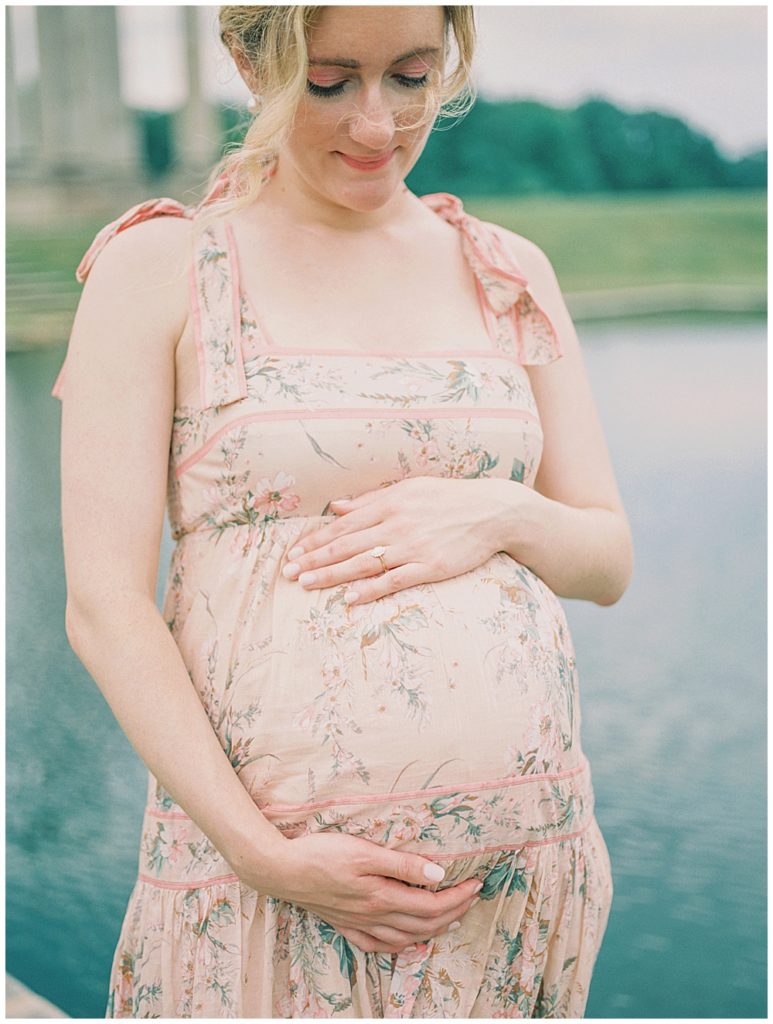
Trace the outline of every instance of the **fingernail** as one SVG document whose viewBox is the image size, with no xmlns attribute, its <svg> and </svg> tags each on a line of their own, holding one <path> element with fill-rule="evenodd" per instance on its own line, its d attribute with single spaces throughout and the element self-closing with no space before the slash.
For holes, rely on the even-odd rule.
<svg viewBox="0 0 773 1024">
<path fill-rule="evenodd" d="M 454 921 L 449 925 L 448 930 L 449 932 L 457 929 L 461 927 L 461 923 L 458 921 Z"/>
<path fill-rule="evenodd" d="M 344 599 L 347 604 L 357 600 L 358 596 L 358 592 L 350 590 L 345 592 Z"/>
<path fill-rule="evenodd" d="M 483 888 L 484 882 L 479 880 L 473 888 L 473 892 L 477 893 L 478 892 Z"/>
<path fill-rule="evenodd" d="M 299 570 L 299 563 L 292 562 L 287 564 L 283 567 L 282 572 L 284 577 L 289 578 L 295 575 Z"/>
<path fill-rule="evenodd" d="M 315 574 L 312 572 L 303 572 L 298 578 L 298 582 L 303 586 L 312 584 L 315 582 L 316 578 Z"/>
<path fill-rule="evenodd" d="M 287 552 L 287 557 L 292 559 L 300 557 L 303 553 L 303 549 L 300 545 L 296 545 L 291 549 Z"/>
<path fill-rule="evenodd" d="M 334 505 L 339 505 L 348 504 L 351 499 L 347 498 L 341 498 L 337 499 L 333 499 L 329 504 Z"/>
<path fill-rule="evenodd" d="M 415 951 L 416 951 L 417 947 L 416 945 L 412 945 L 407 947 L 403 950 L 403 953 L 411 953 Z"/>
<path fill-rule="evenodd" d="M 424 873 L 425 877 L 432 881 L 441 881 L 445 875 L 445 870 L 438 864 L 431 862 L 424 865 Z"/>
</svg>

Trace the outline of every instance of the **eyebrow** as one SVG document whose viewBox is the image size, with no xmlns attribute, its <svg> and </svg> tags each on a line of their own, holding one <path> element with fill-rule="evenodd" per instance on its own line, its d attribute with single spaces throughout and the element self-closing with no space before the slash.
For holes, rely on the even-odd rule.
<svg viewBox="0 0 773 1024">
<path fill-rule="evenodd" d="M 309 65 L 329 66 L 344 67 L 353 69 L 357 69 L 361 68 L 361 64 L 357 61 L 345 58 L 335 58 L 333 59 L 309 60 Z M 440 53 L 439 48 L 433 47 L 420 47 L 409 51 L 401 55 L 393 60 L 390 65 L 403 61 L 415 56 L 421 56 L 429 54 L 436 55 Z"/>
</svg>

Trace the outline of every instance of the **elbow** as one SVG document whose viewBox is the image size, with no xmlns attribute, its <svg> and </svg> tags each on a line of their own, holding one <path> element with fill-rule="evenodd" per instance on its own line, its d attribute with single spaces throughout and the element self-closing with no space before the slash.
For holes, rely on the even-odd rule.
<svg viewBox="0 0 773 1024">
<path fill-rule="evenodd" d="M 148 591 L 133 587 L 113 586 L 108 588 L 86 588 L 68 589 L 65 610 L 65 633 L 72 648 L 80 658 L 84 648 L 90 648 L 94 642 L 101 644 L 107 639 L 124 634 L 129 623 L 137 624 L 143 621 L 148 611 L 160 614 L 153 595 Z"/>
<path fill-rule="evenodd" d="M 627 589 L 627 585 L 608 592 L 608 593 L 596 598 L 594 603 L 602 607 L 610 607 L 619 601 Z"/>
<path fill-rule="evenodd" d="M 115 606 L 115 601 L 107 597 L 104 593 L 94 594 L 68 591 L 65 610 L 65 634 L 72 650 L 83 661 L 85 649 L 109 627 L 106 617 Z"/>
<path fill-rule="evenodd" d="M 84 630 L 82 618 L 82 614 L 77 608 L 73 600 L 68 596 L 65 609 L 65 634 L 69 644 L 74 653 L 81 658 L 82 640 Z"/>
<path fill-rule="evenodd" d="M 614 572 L 609 575 L 607 588 L 604 593 L 595 599 L 595 603 L 603 607 L 608 607 L 617 603 L 622 597 L 628 588 L 632 579 L 634 567 L 634 554 L 632 537 L 629 525 L 626 522 L 616 558 L 614 564 Z"/>
<path fill-rule="evenodd" d="M 76 628 L 75 619 L 75 614 L 70 599 L 68 598 L 66 603 L 65 612 L 65 634 L 70 645 L 74 650 L 74 640 Z"/>
</svg>

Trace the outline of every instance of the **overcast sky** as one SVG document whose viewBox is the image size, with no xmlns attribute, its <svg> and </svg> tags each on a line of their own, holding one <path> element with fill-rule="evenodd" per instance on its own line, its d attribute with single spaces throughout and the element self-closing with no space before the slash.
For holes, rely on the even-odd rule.
<svg viewBox="0 0 773 1024">
<path fill-rule="evenodd" d="M 599 6 L 549 5 L 478 5 L 479 44 L 474 63 L 479 91 L 483 97 L 533 98 L 558 106 L 572 106 L 589 95 L 602 95 L 627 110 L 652 109 L 681 116 L 694 128 L 709 135 L 728 156 L 735 156 L 767 144 L 766 71 L 767 5 L 615 5 Z M 122 88 L 127 102 L 133 106 L 172 110 L 185 100 L 184 54 L 179 28 L 182 11 L 176 5 L 120 6 Z M 245 98 L 246 90 L 216 38 L 217 6 L 199 6 L 204 57 L 203 84 L 208 96 L 235 100 Z M 31 26 L 33 7 L 13 9 L 18 58 L 17 74 L 24 78 L 35 73 L 36 58 Z"/>
</svg>

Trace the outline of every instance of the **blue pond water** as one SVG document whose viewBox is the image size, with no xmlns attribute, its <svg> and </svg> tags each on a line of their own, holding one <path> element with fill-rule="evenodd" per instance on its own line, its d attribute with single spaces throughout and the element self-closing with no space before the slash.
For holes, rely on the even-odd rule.
<svg viewBox="0 0 773 1024">
<path fill-rule="evenodd" d="M 636 575 L 622 601 L 609 608 L 565 600 L 581 673 L 583 744 L 593 768 L 597 816 L 609 847 L 615 882 L 614 903 L 586 1009 L 588 1017 L 762 1017 L 766 1016 L 765 529 L 765 325 L 742 324 L 580 327 L 586 363 L 636 542 Z M 7 969 L 75 1017 L 103 1016 L 110 963 L 135 870 L 146 773 L 95 686 L 68 646 L 63 627 L 65 594 L 60 532 L 58 446 L 60 404 L 49 395 L 64 349 L 9 355 L 7 372 Z M 167 537 L 161 556 L 162 575 L 172 546 Z"/>
</svg>

